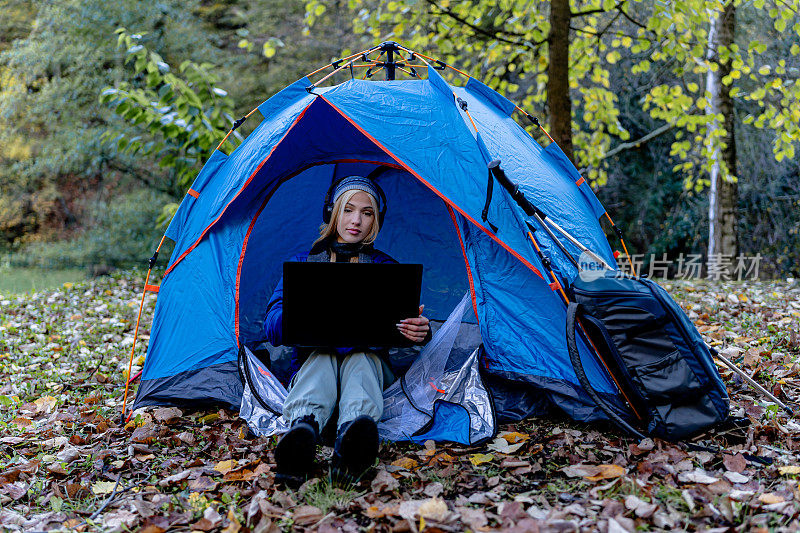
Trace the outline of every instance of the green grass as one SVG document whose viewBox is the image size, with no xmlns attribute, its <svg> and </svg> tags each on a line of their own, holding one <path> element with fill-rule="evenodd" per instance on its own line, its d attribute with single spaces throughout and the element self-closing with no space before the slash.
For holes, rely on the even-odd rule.
<svg viewBox="0 0 800 533">
<path fill-rule="evenodd" d="M 48 270 L 33 268 L 0 268 L 0 294 L 11 294 L 37 291 L 59 287 L 68 282 L 74 283 L 86 280 L 86 272 L 82 269 L 58 269 Z"/>
</svg>

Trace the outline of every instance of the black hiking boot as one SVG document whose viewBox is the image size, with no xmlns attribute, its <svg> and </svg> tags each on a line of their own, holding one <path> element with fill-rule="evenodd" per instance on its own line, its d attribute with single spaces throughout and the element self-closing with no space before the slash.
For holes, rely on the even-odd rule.
<svg viewBox="0 0 800 533">
<path fill-rule="evenodd" d="M 318 424 L 313 415 L 306 415 L 294 421 L 291 428 L 281 439 L 275 448 L 276 474 L 276 481 L 287 485 L 293 488 L 299 487 L 313 470 L 319 436 Z"/>
<path fill-rule="evenodd" d="M 356 483 L 369 468 L 373 466 L 378 454 L 379 440 L 376 422 L 370 416 L 362 415 L 350 422 L 345 423 L 340 429 L 335 443 L 332 461 L 332 476 L 336 481 Z"/>
</svg>

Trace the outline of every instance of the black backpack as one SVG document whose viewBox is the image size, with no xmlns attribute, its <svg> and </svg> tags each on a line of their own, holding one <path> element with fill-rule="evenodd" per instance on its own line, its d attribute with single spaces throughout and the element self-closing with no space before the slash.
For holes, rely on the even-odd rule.
<svg viewBox="0 0 800 533">
<path fill-rule="evenodd" d="M 597 278 L 590 281 L 579 278 L 572 284 L 567 315 L 567 343 L 571 361 L 579 381 L 590 396 L 614 422 L 642 439 L 646 435 L 673 441 L 691 437 L 725 420 L 728 416 L 729 400 L 725 386 L 715 366 L 709 349 L 690 320 L 664 289 L 651 280 L 628 276 L 616 271 L 605 271 Z M 597 394 L 586 377 L 577 347 L 576 333 L 593 346 L 627 401 L 628 413 L 618 414 Z"/>
</svg>

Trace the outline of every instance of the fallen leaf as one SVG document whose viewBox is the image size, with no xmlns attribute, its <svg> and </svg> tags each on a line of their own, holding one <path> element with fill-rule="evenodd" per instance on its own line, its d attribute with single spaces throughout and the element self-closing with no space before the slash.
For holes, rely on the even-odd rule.
<svg viewBox="0 0 800 533">
<path fill-rule="evenodd" d="M 750 477 L 737 472 L 728 471 L 723 474 L 723 475 L 729 482 L 734 483 L 747 483 L 750 479 Z"/>
<path fill-rule="evenodd" d="M 641 455 L 645 453 L 653 450 L 654 446 L 654 441 L 649 438 L 644 438 L 641 442 L 637 444 L 633 444 L 629 445 L 629 449 L 633 455 Z"/>
<path fill-rule="evenodd" d="M 174 483 L 180 482 L 188 478 L 191 473 L 191 470 L 185 470 L 175 474 L 163 479 L 158 482 L 158 485 L 162 487 L 166 487 Z"/>
<path fill-rule="evenodd" d="M 175 407 L 167 407 L 165 408 L 158 408 L 153 411 L 153 416 L 156 421 L 163 423 L 168 424 L 177 420 L 184 415 L 181 410 Z"/>
<path fill-rule="evenodd" d="M 423 491 L 424 495 L 434 498 L 440 496 L 444 490 L 444 486 L 439 482 L 434 482 L 426 485 Z"/>
<path fill-rule="evenodd" d="M 322 519 L 324 515 L 320 509 L 314 506 L 308 505 L 302 505 L 294 511 L 292 516 L 295 524 L 302 526 L 310 526 L 316 523 Z"/>
<path fill-rule="evenodd" d="M 515 444 L 519 442 L 524 442 L 530 439 L 530 435 L 517 432 L 502 432 L 497 436 L 504 439 L 510 444 Z"/>
<path fill-rule="evenodd" d="M 9 483 L 4 485 L 0 488 L 0 492 L 4 493 L 14 500 L 18 500 L 24 497 L 27 493 L 27 488 L 25 484 L 21 482 L 17 482 L 15 483 Z"/>
<path fill-rule="evenodd" d="M 229 472 L 235 468 L 239 463 L 235 460 L 231 459 L 231 460 L 220 461 L 213 469 L 223 475 Z"/>
<path fill-rule="evenodd" d="M 419 463 L 415 460 L 409 457 L 402 457 L 390 463 L 392 465 L 406 470 L 413 471 L 418 467 Z"/>
<path fill-rule="evenodd" d="M 115 482 L 107 481 L 96 481 L 92 486 L 91 491 L 96 495 L 102 495 L 109 494 L 113 491 L 116 484 Z"/>
<path fill-rule="evenodd" d="M 494 455 L 488 454 L 479 453 L 477 454 L 470 455 L 470 461 L 473 465 L 478 466 L 478 465 L 490 462 L 494 459 Z"/>
<path fill-rule="evenodd" d="M 47 395 L 49 396 L 44 396 L 34 401 L 36 408 L 36 413 L 50 413 L 56 405 L 57 401 L 55 397 Z"/>
<path fill-rule="evenodd" d="M 430 520 L 441 521 L 445 520 L 449 513 L 446 503 L 442 499 L 434 497 L 421 503 L 418 510 L 419 516 L 422 518 L 426 518 Z"/>
<path fill-rule="evenodd" d="M 738 454 L 734 455 L 725 454 L 723 457 L 723 463 L 726 469 L 733 472 L 740 473 L 744 471 L 748 464 L 748 462 L 742 454 Z"/>
<path fill-rule="evenodd" d="M 637 517 L 642 518 L 649 518 L 657 510 L 658 506 L 657 504 L 646 502 L 634 495 L 628 495 L 625 500 L 625 507 L 630 510 L 634 511 Z"/>
<path fill-rule="evenodd" d="M 595 482 L 606 479 L 611 479 L 616 478 L 622 476 L 625 472 L 624 468 L 618 465 L 612 464 L 602 464 L 597 466 L 599 466 L 600 470 L 601 471 L 596 474 L 585 478 L 589 481 Z"/>
<path fill-rule="evenodd" d="M 516 444 L 509 444 L 507 440 L 498 436 L 492 443 L 487 446 L 487 449 L 501 453 L 507 454 L 511 454 L 515 452 L 524 445 L 524 441 Z"/>
<path fill-rule="evenodd" d="M 391 492 L 399 488 L 399 483 L 390 473 L 385 470 L 381 469 L 377 473 L 371 484 L 372 491 L 376 493 Z"/>
<path fill-rule="evenodd" d="M 131 441 L 136 443 L 145 444 L 150 444 L 155 440 L 157 436 L 157 432 L 152 425 L 146 425 L 148 426 L 137 427 L 133 432 L 131 436 Z"/>
<path fill-rule="evenodd" d="M 783 497 L 774 493 L 767 493 L 759 495 L 758 500 L 763 504 L 768 505 L 773 504 L 782 503 L 786 500 Z"/>
<path fill-rule="evenodd" d="M 238 521 L 232 508 L 230 508 L 227 514 L 227 518 L 229 522 L 228 526 L 222 530 L 222 533 L 238 533 L 241 529 L 241 525 Z"/>
<path fill-rule="evenodd" d="M 202 423 L 209 423 L 218 420 L 221 416 L 217 413 L 210 413 L 210 414 L 203 416 L 198 420 Z"/>
<path fill-rule="evenodd" d="M 575 464 L 577 465 L 570 465 L 559 470 L 569 477 L 591 477 L 600 473 L 600 467 L 597 465 Z"/>
<path fill-rule="evenodd" d="M 486 511 L 484 509 L 480 509 L 464 507 L 456 507 L 456 511 L 460 516 L 462 522 L 468 526 L 474 531 L 478 531 L 489 523 L 486 515 Z"/>
<path fill-rule="evenodd" d="M 91 491 L 82 485 L 78 483 L 68 483 L 65 487 L 66 492 L 68 497 L 72 499 L 84 499 L 92 495 Z"/>
<path fill-rule="evenodd" d="M 800 466 L 792 465 L 787 466 L 783 466 L 778 469 L 779 473 L 783 475 L 796 475 L 800 474 Z"/>
<path fill-rule="evenodd" d="M 66 437 L 62 436 L 60 437 L 56 437 L 42 441 L 41 444 L 44 447 L 48 448 L 52 447 L 56 448 L 60 448 L 68 444 L 70 440 Z"/>
<path fill-rule="evenodd" d="M 704 484 L 709 484 L 717 482 L 718 478 L 709 475 L 701 469 L 697 469 L 692 472 L 686 472 L 680 473 L 678 477 L 679 481 L 686 482 Z"/>
<path fill-rule="evenodd" d="M 190 480 L 188 484 L 188 489 L 191 491 L 198 492 L 215 491 L 219 484 L 210 478 L 206 476 L 200 476 L 196 479 Z"/>
</svg>

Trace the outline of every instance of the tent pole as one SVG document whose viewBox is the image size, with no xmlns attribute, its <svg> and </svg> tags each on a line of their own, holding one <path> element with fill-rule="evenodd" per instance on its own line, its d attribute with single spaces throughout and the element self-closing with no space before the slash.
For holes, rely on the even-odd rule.
<svg viewBox="0 0 800 533">
<path fill-rule="evenodd" d="M 791 408 L 781 401 L 774 395 L 768 391 L 749 376 L 743 371 L 712 347 L 706 345 L 715 357 L 720 360 L 723 364 L 736 373 L 752 388 L 765 396 L 787 412 L 790 417 L 794 417 L 794 412 Z"/>
<path fill-rule="evenodd" d="M 125 416 L 127 409 L 127 398 L 130 385 L 132 381 L 131 376 L 132 364 L 134 356 L 140 323 L 145 297 L 148 290 L 148 284 L 151 272 L 157 260 L 158 253 L 166 238 L 164 234 L 154 254 L 149 261 L 149 266 L 144 285 L 134 333 L 133 342 L 130 354 L 127 376 L 120 420 L 121 425 L 126 422 Z"/>
</svg>

